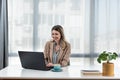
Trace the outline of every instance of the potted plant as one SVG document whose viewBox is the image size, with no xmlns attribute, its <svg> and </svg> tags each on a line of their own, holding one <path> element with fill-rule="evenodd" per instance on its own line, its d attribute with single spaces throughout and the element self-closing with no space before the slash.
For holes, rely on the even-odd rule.
<svg viewBox="0 0 120 80">
<path fill-rule="evenodd" d="M 116 59 L 118 56 L 119 55 L 115 52 L 110 52 L 102 51 L 104 52 L 100 53 L 97 59 L 98 63 L 102 63 L 103 61 L 102 68 L 102 75 L 105 76 L 114 76 L 114 63 L 110 62 L 112 60 L 116 60 Z"/>
</svg>

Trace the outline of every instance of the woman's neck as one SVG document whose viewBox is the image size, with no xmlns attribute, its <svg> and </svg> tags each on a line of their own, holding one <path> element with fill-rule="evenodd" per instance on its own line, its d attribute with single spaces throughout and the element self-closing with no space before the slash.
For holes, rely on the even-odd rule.
<svg viewBox="0 0 120 80">
<path fill-rule="evenodd" d="M 60 41 L 58 41 L 56 42 L 55 40 L 56 45 L 60 45 Z"/>
</svg>

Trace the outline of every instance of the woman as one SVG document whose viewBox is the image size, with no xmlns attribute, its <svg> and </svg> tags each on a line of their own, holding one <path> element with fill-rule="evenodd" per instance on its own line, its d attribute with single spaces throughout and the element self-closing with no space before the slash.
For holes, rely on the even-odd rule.
<svg viewBox="0 0 120 80">
<path fill-rule="evenodd" d="M 60 64 L 61 66 L 65 66 L 69 65 L 69 60 L 70 62 L 69 58 L 71 53 L 71 49 L 70 45 L 65 39 L 64 32 L 62 26 L 58 25 L 55 25 L 51 30 L 51 35 L 53 39 L 53 40 L 48 41 L 45 46 L 44 54 L 46 62 L 46 66 L 49 67 L 54 66 L 54 64 Z"/>
</svg>

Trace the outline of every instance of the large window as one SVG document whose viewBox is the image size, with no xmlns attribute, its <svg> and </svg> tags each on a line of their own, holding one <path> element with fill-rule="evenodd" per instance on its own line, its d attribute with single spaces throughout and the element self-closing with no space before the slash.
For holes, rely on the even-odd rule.
<svg viewBox="0 0 120 80">
<path fill-rule="evenodd" d="M 119 37 L 120 31 L 120 4 L 120 0 L 8 0 L 8 9 L 9 29 L 9 51 L 10 55 L 15 55 L 17 54 L 19 50 L 43 51 L 46 41 L 50 40 L 51 38 L 51 29 L 54 25 L 58 24 L 63 26 L 65 33 L 66 39 L 70 42 L 73 55 L 78 54 L 83 57 L 88 57 L 91 64 L 92 63 L 97 60 L 92 57 L 95 56 L 101 52 L 104 51 L 114 51 L 119 53 L 120 51 L 119 46 L 120 48 L 120 35 Z"/>
<path fill-rule="evenodd" d="M 70 42 L 72 49 L 72 54 L 77 53 L 84 53 L 84 31 L 84 0 L 8 0 L 9 20 L 9 51 L 11 55 L 15 55 L 18 51 L 19 50 L 24 50 L 39 51 L 43 51 L 46 41 L 50 40 L 51 38 L 51 29 L 54 25 L 58 24 L 63 26 L 65 33 L 66 39 Z"/>
</svg>

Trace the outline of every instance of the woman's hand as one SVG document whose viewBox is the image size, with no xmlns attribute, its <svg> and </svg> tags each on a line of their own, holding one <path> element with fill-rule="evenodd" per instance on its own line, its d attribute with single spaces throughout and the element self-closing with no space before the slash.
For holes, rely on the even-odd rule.
<svg viewBox="0 0 120 80">
<path fill-rule="evenodd" d="M 54 64 L 53 63 L 49 63 L 45 66 L 50 67 L 54 66 Z"/>
</svg>

